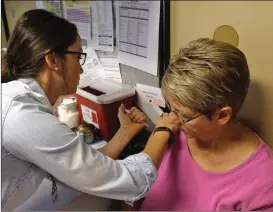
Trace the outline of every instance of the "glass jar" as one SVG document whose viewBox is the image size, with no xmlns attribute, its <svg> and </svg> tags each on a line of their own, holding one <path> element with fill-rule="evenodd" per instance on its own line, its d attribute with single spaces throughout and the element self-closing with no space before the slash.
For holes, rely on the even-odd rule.
<svg viewBox="0 0 273 212">
<path fill-rule="evenodd" d="M 58 107 L 58 117 L 60 121 L 60 122 L 64 123 L 70 127 L 71 129 L 76 128 L 79 126 L 79 119 L 80 117 L 78 109 L 77 102 L 75 98 L 66 98 L 65 97 Z"/>
<path fill-rule="evenodd" d="M 95 131 L 94 133 L 95 127 L 93 125 L 89 124 L 82 124 L 80 125 L 79 125 L 78 129 L 78 133 L 80 137 L 85 143 L 89 144 L 95 141 Z"/>
</svg>

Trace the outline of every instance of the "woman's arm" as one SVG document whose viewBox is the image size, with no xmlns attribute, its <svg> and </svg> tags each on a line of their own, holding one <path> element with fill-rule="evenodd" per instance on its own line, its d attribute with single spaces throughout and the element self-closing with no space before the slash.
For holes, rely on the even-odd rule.
<svg viewBox="0 0 273 212">
<path fill-rule="evenodd" d="M 138 133 L 144 128 L 144 124 L 140 124 L 145 122 L 146 118 L 144 114 L 140 111 L 134 107 L 130 109 L 128 116 L 125 112 L 125 108 L 123 103 L 119 109 L 119 111 L 118 115 L 120 122 L 121 126 L 117 132 L 111 140 L 103 147 L 97 150 L 99 151 L 113 159 L 117 159 L 121 153 L 134 136 Z"/>
<path fill-rule="evenodd" d="M 120 156 L 121 153 L 127 145 L 131 140 L 137 133 L 131 132 L 134 130 L 130 129 L 132 127 L 124 128 L 121 127 L 116 133 L 112 139 L 103 147 L 97 150 L 99 151 L 105 155 L 106 155 L 115 160 L 116 159 Z"/>
<path fill-rule="evenodd" d="M 33 103 L 26 103 L 23 108 L 16 101 L 7 114 L 3 128 L 3 145 L 13 154 L 19 158 L 32 162 L 46 171 L 62 182 L 80 191 L 90 194 L 107 198 L 124 200 L 129 201 L 134 201 L 143 198 L 157 177 L 156 169 L 153 162 L 158 163 L 158 158 L 162 157 L 164 152 L 151 153 L 147 150 L 147 154 L 142 153 L 130 156 L 123 160 L 116 161 L 89 146 L 80 140 L 79 137 L 64 124 L 60 123 L 58 119 L 48 112 L 46 106 L 33 101 Z M 159 137 L 156 132 L 149 140 L 149 146 L 153 145 L 166 146 L 168 136 Z M 175 125 L 171 121 L 163 118 L 166 125 Z M 164 150 L 162 147 L 157 150 Z"/>
<path fill-rule="evenodd" d="M 154 133 L 153 133 L 150 137 L 143 152 L 144 153 L 150 156 L 150 157 L 153 161 L 156 167 L 158 168 L 160 164 L 163 157 L 164 152 L 169 140 L 170 136 L 169 132 L 165 131 L 158 131 Z M 180 127 L 180 121 L 178 120 L 176 115 L 172 112 L 170 113 L 165 113 L 160 116 L 157 121 L 156 127 L 154 128 L 161 127 L 166 127 L 168 128 L 175 134 Z"/>
</svg>

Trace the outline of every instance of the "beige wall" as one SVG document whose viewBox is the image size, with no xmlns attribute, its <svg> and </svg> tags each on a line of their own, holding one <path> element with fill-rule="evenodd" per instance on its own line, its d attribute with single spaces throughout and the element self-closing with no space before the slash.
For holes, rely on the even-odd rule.
<svg viewBox="0 0 273 212">
<path fill-rule="evenodd" d="M 7 17 L 10 33 L 11 34 L 15 24 L 16 24 L 16 22 L 23 13 L 28 10 L 36 8 L 35 1 L 25 1 L 9 0 L 5 0 L 5 5 Z"/>
<path fill-rule="evenodd" d="M 190 1 L 171 1 L 171 54 L 178 52 L 179 48 L 191 41 L 200 37 L 208 37 L 212 38 L 214 32 L 217 27 L 221 25 L 230 25 L 235 28 L 239 35 L 239 43 L 238 47 L 245 53 L 249 63 L 252 81 L 247 99 L 241 112 L 240 117 L 246 121 L 256 132 L 273 147 L 273 2 L 271 1 Z"/>
<path fill-rule="evenodd" d="M 35 3 L 35 1 L 20 1 L 20 2 L 16 0 L 5 0 L 5 6 L 7 18 L 9 28 L 10 36 L 16 22 L 23 13 L 28 10 L 36 8 Z M 6 42 L 5 34 L 3 26 L 3 23 L 1 23 L 1 41 L 2 47 L 6 47 Z"/>
</svg>

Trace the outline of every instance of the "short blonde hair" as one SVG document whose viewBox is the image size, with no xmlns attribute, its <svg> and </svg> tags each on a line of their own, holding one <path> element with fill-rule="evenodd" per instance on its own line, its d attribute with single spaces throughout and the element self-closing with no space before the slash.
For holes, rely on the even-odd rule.
<svg viewBox="0 0 273 212">
<path fill-rule="evenodd" d="M 177 102 L 197 112 L 208 114 L 208 117 L 219 108 L 226 106 L 230 106 L 233 111 L 232 118 L 235 118 L 243 103 L 250 83 L 249 70 L 246 58 L 242 51 L 230 44 L 206 38 L 202 38 L 191 42 L 190 42 L 188 47 L 180 49 L 179 53 L 172 58 L 168 68 L 162 80 L 162 91 L 164 98 L 171 97 Z"/>
</svg>

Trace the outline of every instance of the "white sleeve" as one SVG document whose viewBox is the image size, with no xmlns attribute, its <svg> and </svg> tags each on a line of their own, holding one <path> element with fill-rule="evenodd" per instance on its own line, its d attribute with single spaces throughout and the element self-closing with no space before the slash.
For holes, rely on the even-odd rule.
<svg viewBox="0 0 273 212">
<path fill-rule="evenodd" d="M 7 114 L 3 130 L 5 147 L 13 154 L 21 159 L 32 162 L 52 175 L 62 182 L 80 191 L 94 195 L 103 197 L 128 201 L 136 201 L 144 196 L 154 182 L 157 176 L 157 171 L 150 157 L 142 153 L 131 156 L 123 160 L 114 160 L 89 146 L 80 140 L 73 131 L 72 131 L 65 125 L 59 122 L 59 120 L 51 114 L 46 112 L 42 105 L 25 105 L 20 109 L 11 109 Z"/>
</svg>

